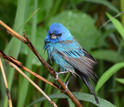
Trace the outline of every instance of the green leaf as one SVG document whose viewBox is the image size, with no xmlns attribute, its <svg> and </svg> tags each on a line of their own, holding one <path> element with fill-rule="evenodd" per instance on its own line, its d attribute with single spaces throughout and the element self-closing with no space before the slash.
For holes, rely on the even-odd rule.
<svg viewBox="0 0 124 107">
<path fill-rule="evenodd" d="M 116 78 L 116 82 L 117 81 L 122 84 L 124 84 L 124 78 Z"/>
<path fill-rule="evenodd" d="M 107 15 L 114 25 L 115 27 L 122 37 L 123 39 L 124 37 L 124 28 L 122 24 L 116 19 L 113 17 L 108 13 L 107 14 Z"/>
<path fill-rule="evenodd" d="M 100 107 L 117 107 L 106 100 L 99 97 L 98 98 L 100 102 L 100 104 L 96 104 L 96 102 L 93 95 L 88 94 L 79 92 L 73 92 L 73 93 L 78 100 L 90 102 L 95 105 L 99 106 Z M 68 96 L 62 93 L 58 93 L 60 94 L 53 94 L 48 96 L 52 99 L 58 98 L 56 99 L 60 98 L 62 99 L 63 98 L 70 98 Z M 30 107 L 39 102 L 46 100 L 46 99 L 47 98 L 43 97 L 41 98 L 37 100 L 36 100 L 27 106 L 28 107 Z"/>
<path fill-rule="evenodd" d="M 119 13 L 119 10 L 113 5 L 111 4 L 113 3 L 111 3 L 106 0 L 83 0 L 85 1 L 94 3 L 101 4 L 106 6 L 113 11 L 117 13 Z"/>
<path fill-rule="evenodd" d="M 102 49 L 94 51 L 91 53 L 96 59 L 99 59 L 104 60 L 112 62 L 116 62 L 117 54 L 117 52 L 112 50 L 106 50 L 108 49 L 104 50 L 100 50 Z"/>
<path fill-rule="evenodd" d="M 70 30 L 71 33 L 78 41 L 83 47 L 84 48 L 88 51 L 92 48 L 97 47 L 99 47 L 99 45 L 97 41 L 97 40 L 100 36 L 101 35 L 100 31 L 98 31 L 94 24 L 95 22 L 95 20 L 93 19 L 88 15 L 84 13 L 77 11 L 65 11 L 61 13 L 54 17 L 52 17 L 49 23 L 49 25 L 53 24 L 55 22 L 62 23 L 66 28 Z"/>
<path fill-rule="evenodd" d="M 95 90 L 96 94 L 99 90 L 108 79 L 116 72 L 123 67 L 124 67 L 124 62 L 120 62 L 122 63 L 118 63 L 114 65 L 105 72 L 98 81 L 96 86 Z"/>
</svg>

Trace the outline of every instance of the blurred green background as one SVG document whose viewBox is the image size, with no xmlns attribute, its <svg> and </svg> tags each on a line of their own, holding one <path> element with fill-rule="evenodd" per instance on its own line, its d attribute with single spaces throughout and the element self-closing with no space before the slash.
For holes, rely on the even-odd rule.
<svg viewBox="0 0 124 107">
<path fill-rule="evenodd" d="M 51 64 L 49 60 L 46 52 L 44 53 L 43 49 L 44 43 L 43 41 L 47 33 L 49 26 L 50 25 L 55 22 L 61 23 L 69 29 L 72 34 L 79 42 L 82 46 L 86 50 L 95 57 L 98 63 L 95 67 L 94 70 L 98 76 L 98 81 L 96 85 L 92 80 L 91 83 L 93 87 L 95 91 L 100 98 L 100 107 L 124 107 L 124 68 L 123 70 L 124 64 L 124 15 L 122 14 L 115 19 L 113 16 L 119 15 L 124 9 L 124 0 L 0 0 L 0 19 L 20 34 L 25 30 L 26 33 L 38 51 L 41 55 L 48 63 L 52 65 L 56 71 L 60 71 L 56 63 Z M 8 81 L 9 88 L 11 91 L 12 101 L 14 107 L 24 107 L 28 106 L 39 107 L 46 107 L 51 106 L 48 101 L 42 99 L 43 97 L 27 80 L 16 71 L 13 68 L 9 67 L 7 63 L 3 61 L 4 63 L 4 67 Z M 54 82 L 53 77 L 51 80 L 49 74 L 41 64 L 36 57 L 26 45 L 15 38 L 8 34 L 2 26 L 0 26 L 0 49 L 4 51 L 7 55 L 12 56 L 22 62 L 26 67 L 48 79 L 50 81 Z M 94 99 L 86 85 L 78 78 L 74 77 L 69 84 L 69 88 L 81 102 L 85 107 L 96 107 L 97 105 Z M 70 99 L 66 96 L 56 89 L 32 76 L 28 73 L 25 73 L 45 91 L 47 95 L 51 96 L 55 102 L 59 107 L 73 107 L 74 105 Z M 8 102 L 5 90 L 4 80 L 0 71 L 0 107 L 8 107 Z M 66 75 L 59 75 L 63 82 L 66 80 Z M 34 15 L 33 12 L 39 8 L 39 9 Z M 107 20 L 111 20 L 110 22 L 106 24 Z M 90 94 L 84 94 L 88 92 Z M 99 28 L 104 25 L 101 29 Z"/>
</svg>

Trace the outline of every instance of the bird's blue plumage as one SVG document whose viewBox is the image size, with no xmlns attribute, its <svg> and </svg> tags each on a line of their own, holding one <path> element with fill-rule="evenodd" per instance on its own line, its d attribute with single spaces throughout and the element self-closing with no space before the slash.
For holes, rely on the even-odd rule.
<svg viewBox="0 0 124 107">
<path fill-rule="evenodd" d="M 65 52 L 65 53 L 67 56 L 77 58 L 77 57 L 81 58 L 80 57 L 77 53 L 79 53 L 83 56 L 84 55 L 82 51 L 78 49 L 81 49 L 80 45 L 77 42 L 73 37 L 69 31 L 69 30 L 65 28 L 62 24 L 55 23 L 53 24 L 49 27 L 49 31 L 44 41 L 47 43 L 44 48 L 45 49 L 47 49 L 48 55 L 50 59 L 54 59 L 58 65 L 59 65 L 62 70 L 62 71 L 66 71 L 70 69 L 73 70 L 74 68 L 64 60 L 61 56 L 62 55 L 59 55 L 57 51 L 61 52 Z M 50 38 L 50 32 L 51 34 L 53 33 L 57 34 L 62 33 L 62 35 L 56 39 L 54 39 Z M 73 52 L 70 52 L 71 51 Z"/>
<path fill-rule="evenodd" d="M 95 97 L 95 98 L 98 103 L 98 100 L 93 90 L 93 89 L 90 84 L 88 78 L 95 80 L 96 75 L 93 71 L 93 66 L 96 62 L 94 58 L 86 51 L 84 50 L 71 34 L 69 30 L 61 24 L 59 23 L 53 23 L 49 28 L 49 30 L 45 39 L 44 40 L 45 44 L 44 49 L 47 50 L 48 55 L 50 60 L 55 60 L 55 61 L 59 66 L 62 71 L 70 71 L 70 72 L 75 74 L 79 76 L 87 85 Z"/>
</svg>

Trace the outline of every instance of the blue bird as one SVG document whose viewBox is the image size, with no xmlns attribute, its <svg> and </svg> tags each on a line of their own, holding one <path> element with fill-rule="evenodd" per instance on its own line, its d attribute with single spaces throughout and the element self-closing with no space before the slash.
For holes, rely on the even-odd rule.
<svg viewBox="0 0 124 107">
<path fill-rule="evenodd" d="M 96 61 L 87 51 L 83 49 L 80 45 L 71 34 L 69 30 L 66 27 L 59 23 L 53 23 L 49 28 L 49 30 L 46 37 L 45 36 L 44 43 L 45 43 L 44 50 L 47 50 L 48 56 L 51 61 L 54 60 L 56 60 L 55 61 L 63 72 L 69 72 L 80 77 L 86 84 L 90 90 L 91 92 L 94 96 L 97 103 L 99 103 L 98 99 L 89 81 L 89 78 L 96 81 L 96 79 L 97 75 L 93 71 L 93 67 L 96 63 Z"/>
</svg>

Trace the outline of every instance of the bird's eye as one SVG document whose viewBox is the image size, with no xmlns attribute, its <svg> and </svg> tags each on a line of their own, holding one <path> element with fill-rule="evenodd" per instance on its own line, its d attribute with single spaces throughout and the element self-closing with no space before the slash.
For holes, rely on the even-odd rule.
<svg viewBox="0 0 124 107">
<path fill-rule="evenodd" d="M 61 33 L 59 34 L 57 34 L 57 36 L 61 36 L 63 34 Z"/>
<path fill-rule="evenodd" d="M 50 36 L 54 35 L 52 34 L 54 33 L 50 33 Z"/>
</svg>

